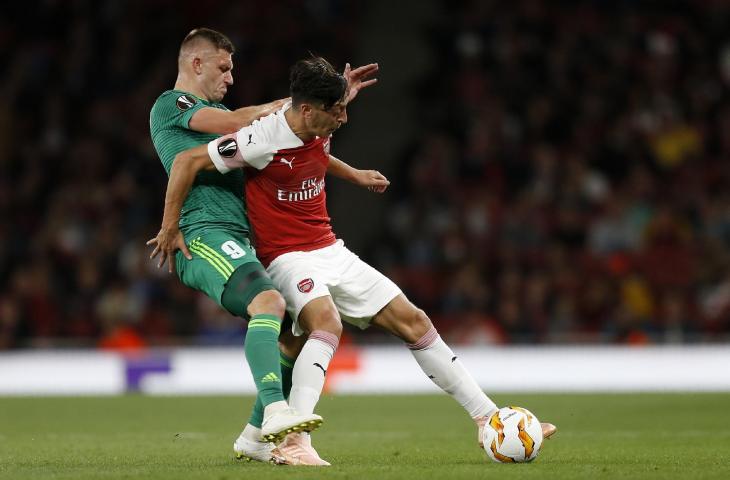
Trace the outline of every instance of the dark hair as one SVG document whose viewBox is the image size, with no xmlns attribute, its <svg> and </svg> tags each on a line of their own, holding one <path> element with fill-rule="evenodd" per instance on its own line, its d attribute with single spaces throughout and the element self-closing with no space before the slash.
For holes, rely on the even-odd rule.
<svg viewBox="0 0 730 480">
<path fill-rule="evenodd" d="M 235 48 L 229 38 L 225 35 L 217 31 L 207 28 L 196 28 L 187 34 L 183 40 L 180 48 L 181 50 L 190 43 L 198 39 L 204 39 L 209 42 L 218 49 L 222 49 L 232 54 L 235 52 Z"/>
<path fill-rule="evenodd" d="M 291 68 L 290 77 L 290 93 L 293 105 L 297 106 L 305 102 L 320 102 L 325 110 L 329 109 L 344 96 L 347 86 L 347 82 L 343 75 L 337 72 L 331 64 L 321 57 L 313 57 L 308 59 L 300 60 Z"/>
</svg>

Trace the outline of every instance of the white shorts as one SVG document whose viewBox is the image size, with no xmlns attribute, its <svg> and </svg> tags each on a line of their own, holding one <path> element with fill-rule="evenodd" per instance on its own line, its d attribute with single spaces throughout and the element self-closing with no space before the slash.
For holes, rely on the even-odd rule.
<svg viewBox="0 0 730 480">
<path fill-rule="evenodd" d="M 292 332 L 296 335 L 301 335 L 303 331 L 298 323 L 298 315 L 306 304 L 319 297 L 330 295 L 343 320 L 362 329 L 368 328 L 371 318 L 402 292 L 398 286 L 384 275 L 363 261 L 346 247 L 341 239 L 333 245 L 309 252 L 289 252 L 278 257 L 268 266 L 267 270 L 274 284 L 286 300 L 287 309 L 293 320 Z"/>
</svg>

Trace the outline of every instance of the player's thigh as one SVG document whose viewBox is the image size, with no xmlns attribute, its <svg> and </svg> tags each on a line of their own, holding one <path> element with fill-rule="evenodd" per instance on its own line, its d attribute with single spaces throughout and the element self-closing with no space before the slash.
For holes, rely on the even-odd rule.
<svg viewBox="0 0 730 480">
<path fill-rule="evenodd" d="M 297 337 L 305 331 L 299 323 L 300 312 L 311 302 L 321 298 L 330 296 L 329 285 L 333 280 L 332 274 L 321 261 L 316 252 L 292 252 L 282 255 L 274 260 L 267 269 L 275 287 L 280 291 L 286 302 L 287 310 L 293 321 L 292 330 Z"/>
<path fill-rule="evenodd" d="M 341 244 L 336 264 L 332 268 L 339 268 L 339 282 L 330 289 L 334 302 L 344 321 L 364 329 L 370 324 L 372 318 L 402 292 L 397 285 L 379 271 L 372 267 Z"/>
<path fill-rule="evenodd" d="M 206 294 L 224 308 L 237 315 L 241 315 L 241 311 L 233 311 L 223 304 L 223 294 L 231 279 L 235 279 L 245 274 L 250 280 L 243 291 L 238 292 L 242 298 L 241 304 L 247 305 L 259 292 L 275 288 L 258 260 L 246 237 L 239 233 L 215 230 L 198 235 L 188 241 L 188 247 L 193 259 L 188 261 L 179 251 L 176 257 L 178 274 L 184 284 Z"/>
</svg>

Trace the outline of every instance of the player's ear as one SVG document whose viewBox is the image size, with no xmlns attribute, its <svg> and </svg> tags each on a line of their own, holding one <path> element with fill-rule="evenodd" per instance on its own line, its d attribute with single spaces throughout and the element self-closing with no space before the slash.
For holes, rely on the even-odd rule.
<svg viewBox="0 0 730 480">
<path fill-rule="evenodd" d="M 194 72 L 199 76 L 202 72 L 202 60 L 199 56 L 194 56 L 192 60 L 192 67 Z"/>
<path fill-rule="evenodd" d="M 307 103 L 301 103 L 299 106 L 299 110 L 301 114 L 305 117 L 309 117 L 312 113 L 313 109 L 311 105 Z"/>
</svg>

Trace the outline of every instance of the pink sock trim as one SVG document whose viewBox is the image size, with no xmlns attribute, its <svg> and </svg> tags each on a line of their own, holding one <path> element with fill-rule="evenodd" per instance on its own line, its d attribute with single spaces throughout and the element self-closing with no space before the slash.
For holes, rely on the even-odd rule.
<svg viewBox="0 0 730 480">
<path fill-rule="evenodd" d="M 425 333 L 418 341 L 412 344 L 405 344 L 411 350 L 420 350 L 428 348 L 434 344 L 438 339 L 439 335 L 435 327 L 432 326 L 430 330 Z"/>
<path fill-rule="evenodd" d="M 340 339 L 336 335 L 326 331 L 320 330 L 314 330 L 309 336 L 309 340 L 313 339 L 318 340 L 332 347 L 333 350 L 336 350 Z"/>
</svg>

